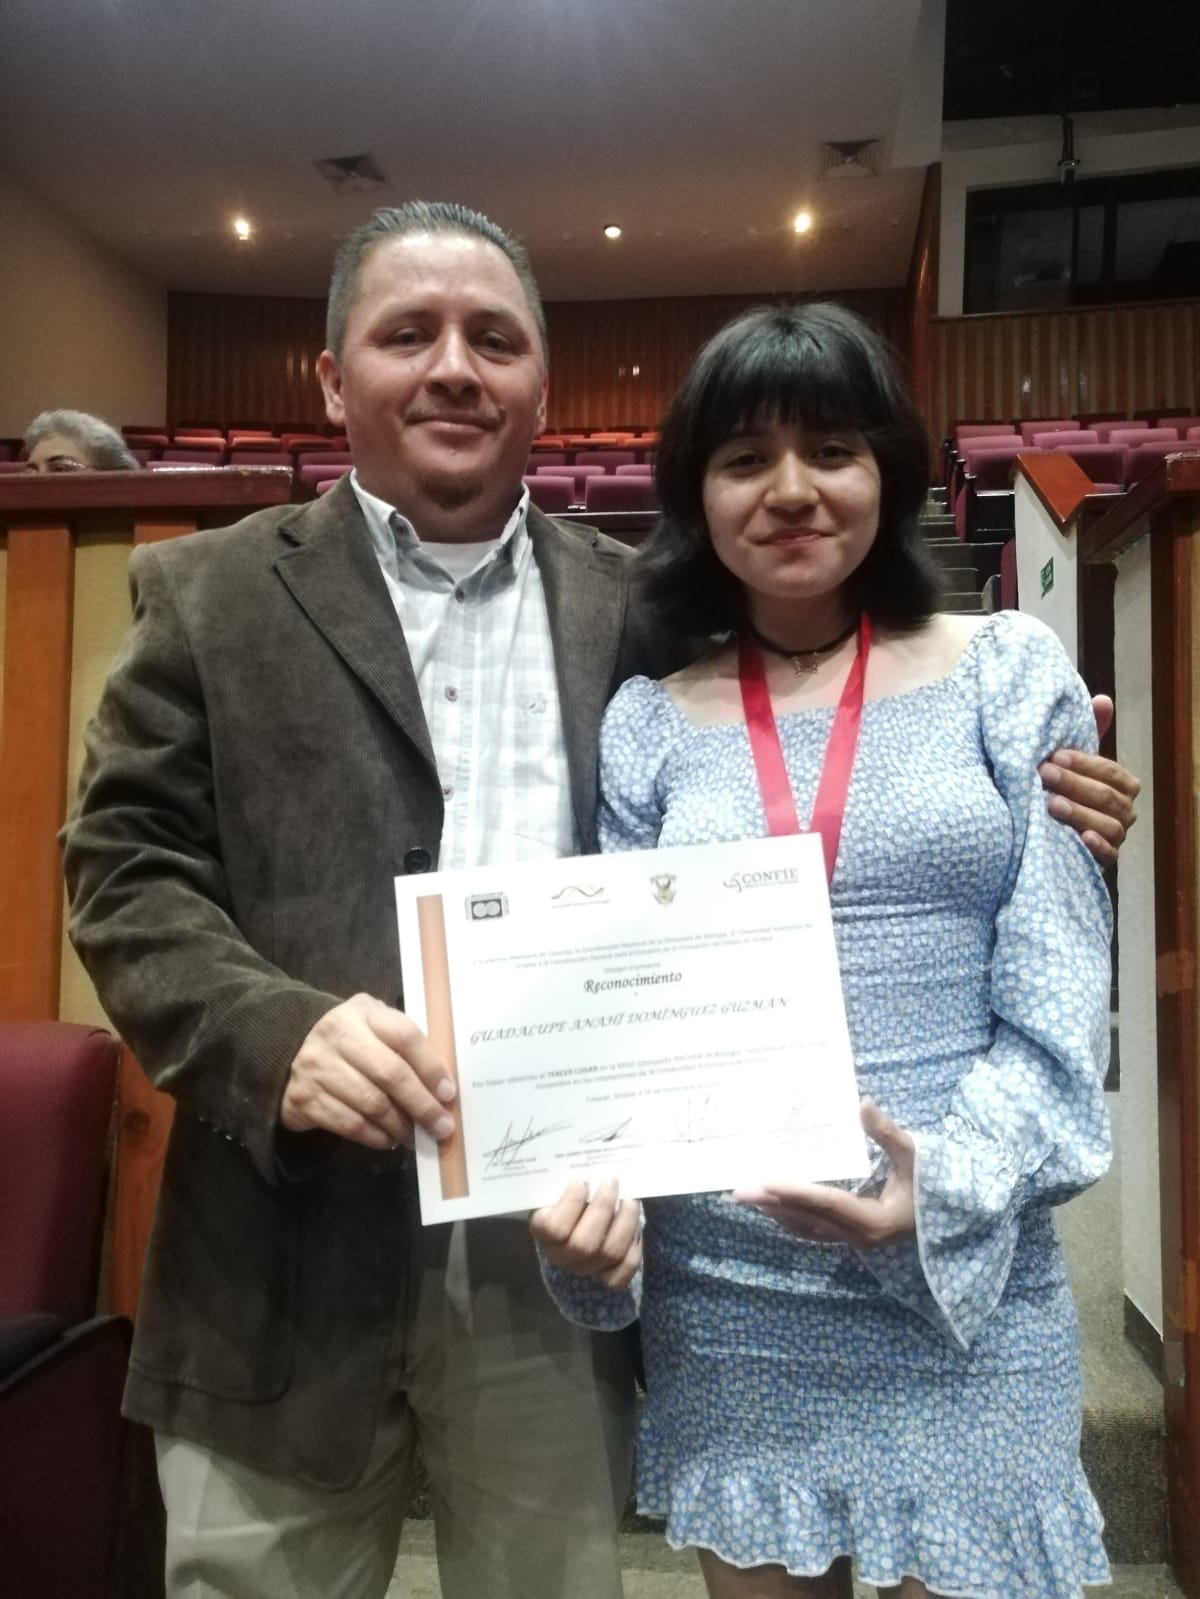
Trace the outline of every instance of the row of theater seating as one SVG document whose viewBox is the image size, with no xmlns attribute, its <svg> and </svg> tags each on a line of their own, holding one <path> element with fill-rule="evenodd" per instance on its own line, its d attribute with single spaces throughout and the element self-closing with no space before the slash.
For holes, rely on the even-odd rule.
<svg viewBox="0 0 1200 1599">
<path fill-rule="evenodd" d="M 1200 427 L 1193 441 L 1161 437 L 1132 445 L 1075 442 L 1075 434 L 1039 435 L 1043 439 L 1054 439 L 1055 443 L 1026 447 L 1016 440 L 1005 446 L 987 440 L 980 446 L 965 444 L 963 456 L 957 461 L 951 485 L 951 505 L 959 540 L 990 539 L 1012 527 L 1012 482 L 1017 456 L 1067 454 L 1093 482 L 1096 493 L 1120 493 L 1148 475 L 1165 455 L 1194 450 L 1200 454 Z"/>
</svg>

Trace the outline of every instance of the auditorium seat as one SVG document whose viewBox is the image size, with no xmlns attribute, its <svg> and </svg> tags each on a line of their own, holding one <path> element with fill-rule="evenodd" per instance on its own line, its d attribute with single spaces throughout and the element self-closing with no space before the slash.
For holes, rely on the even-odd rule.
<svg viewBox="0 0 1200 1599">
<path fill-rule="evenodd" d="M 173 432 L 172 443 L 186 447 L 191 447 L 203 441 L 205 448 L 216 444 L 224 446 L 226 441 L 224 432 L 217 428 L 180 426 Z"/>
<path fill-rule="evenodd" d="M 1173 420 L 1170 425 L 1176 427 L 1179 438 L 1185 440 L 1193 436 L 1196 429 L 1200 428 L 1200 416 L 1186 415 Z"/>
<path fill-rule="evenodd" d="M 219 466 L 223 464 L 224 449 L 210 450 L 173 448 L 164 450 L 161 457 L 162 464 L 188 464 L 196 466 Z"/>
<path fill-rule="evenodd" d="M 1028 421 L 1022 421 L 1019 425 L 1019 430 L 1023 441 L 1027 444 L 1031 444 L 1036 433 L 1063 430 L 1068 431 L 1075 430 L 1078 425 L 1074 418 L 1059 418 Z"/>
<path fill-rule="evenodd" d="M 576 453 L 574 463 L 575 468 L 597 466 L 606 473 L 612 473 L 618 465 L 636 464 L 636 455 L 634 451 L 619 448 L 590 450 L 581 450 Z"/>
<path fill-rule="evenodd" d="M 332 443 L 326 436 L 310 432 L 285 431 L 281 429 L 279 437 L 282 449 L 286 451 L 311 450 L 328 450 L 332 448 Z"/>
<path fill-rule="evenodd" d="M 279 452 L 283 449 L 282 442 L 279 436 L 271 434 L 249 437 L 242 435 L 231 436 L 230 447 L 244 450 Z"/>
<path fill-rule="evenodd" d="M 585 484 L 584 511 L 606 512 L 655 510 L 657 506 L 655 487 L 651 479 L 625 476 L 619 477 L 615 475 L 591 476 Z"/>
<path fill-rule="evenodd" d="M 324 478 L 315 483 L 314 493 L 317 497 L 321 496 L 328 492 L 338 482 L 338 478 Z"/>
<path fill-rule="evenodd" d="M 166 432 L 158 431 L 128 431 L 122 430 L 122 435 L 127 445 L 132 448 L 136 447 L 149 449 L 156 452 L 170 446 L 171 441 L 169 436 Z"/>
<path fill-rule="evenodd" d="M 1110 434 L 1107 442 L 1113 445 L 1122 445 L 1128 447 L 1134 447 L 1152 443 L 1167 442 L 1179 443 L 1179 435 L 1177 429 L 1168 426 L 1164 427 L 1117 429 Z"/>
<path fill-rule="evenodd" d="M 653 478 L 654 469 L 652 463 L 643 462 L 631 464 L 627 463 L 619 465 L 615 468 L 615 476 L 628 476 Z"/>
<path fill-rule="evenodd" d="M 1101 443 L 1108 443 L 1113 432 L 1117 430 L 1141 429 L 1150 426 L 1148 420 L 1136 417 L 1115 419 L 1110 421 L 1099 420 L 1094 423 L 1094 429 L 1097 433 Z"/>
<path fill-rule="evenodd" d="M 5 460 L 0 462 L 0 475 L 15 475 L 24 473 L 26 469 L 25 462 L 21 460 Z"/>
<path fill-rule="evenodd" d="M 956 443 L 976 437 L 998 436 L 1006 434 L 1011 435 L 1016 433 L 1015 424 L 1000 422 L 972 423 L 956 424 L 951 432 Z"/>
<path fill-rule="evenodd" d="M 103 1029 L 52 1022 L 0 1023 L 0 1319 L 0 1544 L 3 1593 L 46 1599 L 86 1599 L 109 1592 L 107 1580 L 117 1540 L 121 1452 L 125 1434 L 119 1411 L 131 1331 L 124 1317 L 96 1317 L 108 1146 L 117 1064 L 117 1041 Z"/>
<path fill-rule="evenodd" d="M 1080 446 L 1100 443 L 1097 433 L 1093 430 L 1073 429 L 1059 429 L 1035 434 L 1031 442 L 1035 449 L 1054 449 L 1071 444 Z"/>
<path fill-rule="evenodd" d="M 1123 447 L 1099 444 L 1075 444 L 1067 434 L 1063 441 L 1053 446 L 1054 452 L 1067 454 L 1074 460 L 1099 489 L 1119 490 L 1125 482 L 1125 451 Z"/>
<path fill-rule="evenodd" d="M 542 450 L 537 449 L 536 441 L 527 464 L 527 468 L 532 471 L 536 471 L 543 466 L 567 466 L 567 455 L 566 451 Z"/>
<path fill-rule="evenodd" d="M 1186 437 L 1188 442 L 1200 442 L 1200 424 L 1199 424 L 1188 429 Z"/>
<path fill-rule="evenodd" d="M 570 475 L 574 481 L 576 503 L 583 503 L 586 480 L 592 476 L 607 475 L 603 467 L 586 464 L 555 468 L 543 468 L 539 466 L 537 475 Z"/>
<path fill-rule="evenodd" d="M 290 453 L 283 451 L 259 451 L 242 447 L 230 451 L 229 464 L 235 466 L 276 466 L 293 467 L 293 458 Z"/>
<path fill-rule="evenodd" d="M 231 427 L 228 432 L 228 440 L 231 446 L 243 444 L 243 442 L 278 438 L 273 429 L 267 428 L 245 428 Z"/>
<path fill-rule="evenodd" d="M 310 463 L 298 466 L 296 472 L 299 483 L 315 493 L 322 482 L 336 481 L 351 469 L 349 461 L 343 464 L 328 464 Z"/>
<path fill-rule="evenodd" d="M 305 451 L 297 452 L 295 458 L 297 468 L 302 469 L 308 466 L 317 466 L 323 470 L 338 467 L 350 467 L 354 463 L 351 454 L 346 451 L 324 450 L 320 451 Z"/>
<path fill-rule="evenodd" d="M 525 476 L 523 481 L 529 488 L 532 503 L 540 510 L 548 514 L 560 514 L 569 510 L 574 500 L 574 479 L 540 474 Z"/>
<path fill-rule="evenodd" d="M 1150 473 L 1164 456 L 1179 452 L 1181 445 L 1178 439 L 1171 441 L 1160 439 L 1139 444 L 1131 447 L 1126 451 L 1125 482 L 1127 487 L 1131 487 Z"/>
</svg>

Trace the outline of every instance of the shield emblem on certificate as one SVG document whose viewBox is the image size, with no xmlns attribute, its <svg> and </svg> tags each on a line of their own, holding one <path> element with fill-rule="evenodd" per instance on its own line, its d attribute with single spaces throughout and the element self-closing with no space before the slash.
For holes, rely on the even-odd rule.
<svg viewBox="0 0 1200 1599">
<path fill-rule="evenodd" d="M 663 873 L 652 875 L 650 880 L 656 902 L 665 906 L 674 900 L 676 878 L 674 874 Z"/>
</svg>

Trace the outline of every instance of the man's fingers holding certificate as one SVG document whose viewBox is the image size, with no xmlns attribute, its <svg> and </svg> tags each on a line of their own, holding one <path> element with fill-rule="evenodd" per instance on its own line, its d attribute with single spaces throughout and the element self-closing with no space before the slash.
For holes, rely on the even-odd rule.
<svg viewBox="0 0 1200 1599">
<path fill-rule="evenodd" d="M 312 1027 L 292 1062 L 280 1109 L 280 1124 L 294 1132 L 323 1129 L 371 1148 L 383 1149 L 413 1142 L 413 1122 L 423 1125 L 439 1140 L 450 1135 L 454 1124 L 445 1107 L 455 1098 L 455 1086 L 426 1037 L 404 1013 L 362 993 L 331 1009 Z"/>
<path fill-rule="evenodd" d="M 529 1226 L 550 1264 L 582 1276 L 594 1278 L 613 1289 L 626 1288 L 642 1262 L 641 1209 L 637 1200 L 619 1200 L 617 1182 L 610 1180 L 600 1184 L 589 1200 L 587 1184 L 573 1182 L 556 1204 L 533 1212 Z"/>
</svg>

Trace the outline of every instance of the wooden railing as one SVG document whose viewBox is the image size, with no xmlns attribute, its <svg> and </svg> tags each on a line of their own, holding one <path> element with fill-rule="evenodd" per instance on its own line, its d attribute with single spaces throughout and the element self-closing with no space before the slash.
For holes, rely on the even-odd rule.
<svg viewBox="0 0 1200 1599">
<path fill-rule="evenodd" d="M 104 677 L 130 618 L 124 567 L 133 546 L 231 523 L 255 509 L 289 500 L 291 471 L 269 469 L 0 477 L 0 675 L 2 683 L 0 734 L 0 1019 L 106 1021 L 89 982 L 63 938 L 63 893 L 57 834 L 67 813 L 78 770 L 80 729 L 94 708 Z M 111 1297 L 114 1308 L 133 1312 L 172 1103 L 153 1091 L 126 1050 L 120 1075 Z"/>
<path fill-rule="evenodd" d="M 1148 1020 L 1152 1023 L 1156 1049 L 1159 1194 L 1161 1204 L 1163 1364 L 1173 1559 L 1184 1591 L 1200 1594 L 1200 1020 L 1196 964 L 1200 909 L 1200 727 L 1200 454 L 1170 456 L 1080 535 L 1081 552 L 1086 563 L 1116 563 L 1118 698 L 1135 707 L 1152 738 L 1150 844 L 1152 850 L 1154 962 L 1143 962 Z M 1122 1031 L 1132 984 L 1122 975 Z"/>
</svg>

